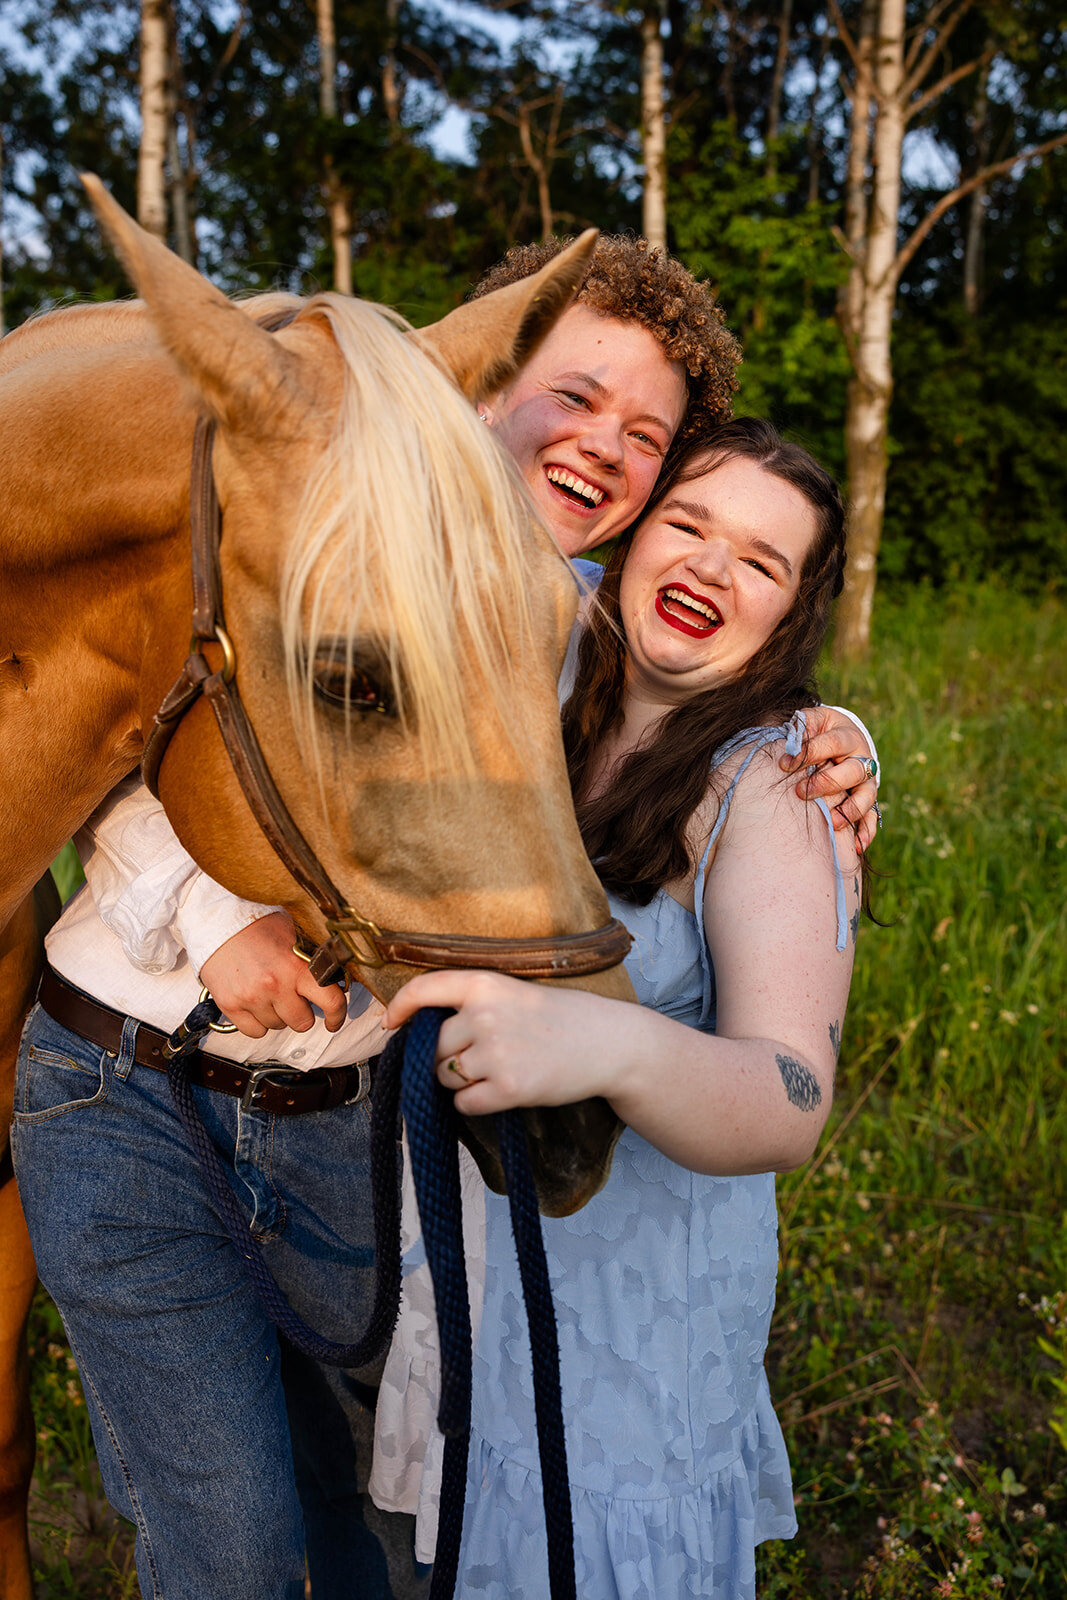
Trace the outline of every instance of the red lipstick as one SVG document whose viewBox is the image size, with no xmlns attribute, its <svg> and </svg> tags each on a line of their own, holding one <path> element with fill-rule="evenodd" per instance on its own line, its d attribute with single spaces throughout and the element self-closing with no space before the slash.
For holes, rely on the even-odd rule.
<svg viewBox="0 0 1067 1600">
<path fill-rule="evenodd" d="M 722 618 L 716 606 L 704 596 L 696 594 L 682 583 L 674 583 L 664 587 L 656 594 L 655 607 L 658 617 L 672 627 L 692 638 L 707 638 L 722 625 Z M 714 613 L 714 617 L 705 617 L 703 611 L 697 611 L 696 606 L 707 608 Z M 677 596 L 684 596 L 696 604 L 691 606 Z"/>
</svg>

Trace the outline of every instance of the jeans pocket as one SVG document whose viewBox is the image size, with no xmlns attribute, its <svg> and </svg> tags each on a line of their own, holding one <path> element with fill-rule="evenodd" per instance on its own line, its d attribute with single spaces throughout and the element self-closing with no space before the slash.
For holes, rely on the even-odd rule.
<svg viewBox="0 0 1067 1600">
<path fill-rule="evenodd" d="M 42 1030 L 34 1029 L 32 1017 L 20 1050 L 15 1106 L 15 1123 L 31 1124 L 97 1104 L 106 1098 L 112 1060 L 104 1051 L 53 1025 Z"/>
</svg>

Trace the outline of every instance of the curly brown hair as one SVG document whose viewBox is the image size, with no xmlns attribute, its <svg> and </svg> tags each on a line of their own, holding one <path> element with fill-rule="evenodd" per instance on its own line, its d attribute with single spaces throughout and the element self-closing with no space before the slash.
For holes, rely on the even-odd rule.
<svg viewBox="0 0 1067 1600">
<path fill-rule="evenodd" d="M 688 406 L 675 446 L 732 415 L 732 396 L 738 387 L 736 369 L 742 358 L 740 344 L 724 325 L 724 314 L 709 284 L 698 281 L 688 269 L 641 238 L 619 235 L 601 235 L 589 268 L 576 297 L 578 302 L 624 322 L 636 322 L 650 330 L 670 360 L 681 362 L 687 374 Z M 573 240 L 554 237 L 537 244 L 514 246 L 477 284 L 470 294 L 471 300 L 530 276 L 561 252 Z"/>
</svg>

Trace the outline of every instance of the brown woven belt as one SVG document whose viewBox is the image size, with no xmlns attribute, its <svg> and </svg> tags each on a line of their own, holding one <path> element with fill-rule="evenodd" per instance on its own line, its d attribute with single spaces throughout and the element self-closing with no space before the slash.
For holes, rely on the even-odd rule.
<svg viewBox="0 0 1067 1600">
<path fill-rule="evenodd" d="M 337 1067 L 321 1067 L 302 1072 L 275 1061 L 247 1066 L 200 1051 L 187 1058 L 190 1081 L 239 1099 L 243 1109 L 290 1115 L 326 1110 L 364 1100 L 369 1093 L 376 1059 Z M 80 991 L 49 967 L 45 968 L 37 998 L 44 1011 L 56 1022 L 114 1055 L 119 1054 L 125 1016 Z M 134 1060 L 139 1064 L 164 1073 L 168 1068 L 163 1048 L 168 1035 L 139 1022 L 135 1041 Z"/>
</svg>

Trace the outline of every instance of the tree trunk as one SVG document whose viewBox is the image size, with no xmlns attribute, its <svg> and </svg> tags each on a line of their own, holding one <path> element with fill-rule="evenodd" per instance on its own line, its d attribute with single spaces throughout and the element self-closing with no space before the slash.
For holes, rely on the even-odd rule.
<svg viewBox="0 0 1067 1600">
<path fill-rule="evenodd" d="M 808 205 L 813 207 L 818 203 L 820 194 L 821 159 L 824 141 L 819 119 L 819 104 L 823 73 L 829 46 L 829 32 L 824 30 L 820 37 L 811 97 L 806 146 L 808 165 Z"/>
<path fill-rule="evenodd" d="M 382 94 L 384 110 L 390 129 L 396 132 L 400 124 L 400 95 L 397 78 L 396 54 L 400 0 L 386 0 L 386 41 L 382 69 Z"/>
<path fill-rule="evenodd" d="M 667 174 L 666 151 L 666 119 L 664 89 L 664 59 L 659 0 L 646 1 L 641 25 L 642 47 L 642 148 L 645 172 L 642 208 L 642 232 L 652 245 L 666 252 L 666 196 Z"/>
<path fill-rule="evenodd" d="M 332 156 L 328 154 L 324 162 L 324 183 L 330 226 L 334 287 L 339 293 L 352 294 L 351 222 L 347 198 L 335 170 Z M 335 122 L 337 118 L 336 79 L 336 43 L 333 0 L 317 0 L 317 24 L 320 55 L 320 110 L 324 121 Z"/>
<path fill-rule="evenodd" d="M 734 78 L 737 55 L 737 13 L 735 8 L 725 4 L 719 4 L 717 8 L 724 24 L 726 37 L 722 70 L 720 76 L 720 86 L 726 111 L 726 119 L 732 133 L 736 135 L 738 123 Z"/>
<path fill-rule="evenodd" d="M 776 176 L 777 160 L 773 147 L 780 133 L 781 106 L 792 24 L 793 0 L 782 0 L 779 13 L 778 40 L 766 129 L 766 140 L 768 148 L 767 172 L 770 177 Z"/>
<path fill-rule="evenodd" d="M 167 126 L 167 145 L 171 203 L 174 222 L 174 236 L 176 253 L 191 265 L 196 265 L 191 229 L 185 171 L 178 143 L 176 120 L 172 104 Z"/>
<path fill-rule="evenodd" d="M 551 102 L 550 123 L 542 151 L 538 152 L 535 145 L 531 110 L 539 109 L 547 102 L 539 100 L 532 103 L 524 102 L 520 104 L 517 120 L 524 158 L 534 176 L 537 188 L 542 240 L 547 241 L 554 233 L 554 211 L 551 198 L 551 168 L 555 159 L 560 118 L 562 109 L 563 85 L 557 84 Z"/>
<path fill-rule="evenodd" d="M 168 44 L 168 74 L 166 127 L 168 186 L 176 253 L 191 265 L 197 266 L 197 255 L 191 217 L 190 197 L 190 174 L 192 141 L 189 124 L 186 119 L 186 156 L 183 160 L 178 134 L 180 108 L 187 105 L 178 42 L 178 31 L 174 0 L 166 0 Z"/>
<path fill-rule="evenodd" d="M 872 134 L 873 57 L 875 32 L 880 0 L 862 0 L 857 41 L 857 57 L 851 99 L 852 111 L 845 194 L 845 237 L 849 258 L 849 273 L 840 298 L 839 315 L 853 362 L 856 358 L 864 296 L 864 270 L 868 221 L 867 176 Z"/>
<path fill-rule="evenodd" d="M 993 58 L 991 45 L 978 57 L 951 68 L 930 88 L 919 94 L 920 85 L 944 54 L 947 41 L 970 8 L 970 0 L 932 1 L 905 56 L 905 0 L 874 0 L 876 14 L 873 54 L 873 173 L 869 206 L 861 178 L 870 142 L 867 119 L 870 96 L 862 93 L 866 75 L 862 39 L 852 39 L 837 0 L 828 0 L 837 30 L 853 61 L 855 73 L 845 235 L 839 235 L 850 256 L 849 280 L 839 316 L 855 374 L 849 387 L 845 430 L 851 510 L 845 585 L 839 609 L 834 651 L 840 659 L 856 659 L 867 653 L 887 476 L 887 422 L 892 390 L 891 335 L 896 293 L 901 275 L 933 227 L 951 206 L 982 188 L 996 176 L 1067 146 L 1067 130 L 989 166 L 981 166 L 953 190 L 941 196 L 898 247 L 902 149 L 906 125 L 952 85 Z M 861 238 L 860 211 L 866 214 L 866 231 Z"/>
<path fill-rule="evenodd" d="M 988 188 L 983 184 L 971 195 L 968 215 L 963 270 L 963 295 L 966 310 L 971 317 L 977 316 L 981 294 L 983 232 L 987 206 Z M 988 90 L 991 62 L 987 61 L 980 70 L 977 83 L 974 109 L 970 120 L 974 138 L 976 167 L 980 169 L 987 164 L 990 151 L 990 128 Z"/>
<path fill-rule="evenodd" d="M 140 88 L 142 125 L 137 182 L 137 218 L 142 227 L 160 239 L 166 238 L 166 216 L 165 166 L 167 145 L 168 98 L 168 39 L 165 0 L 142 0 Z"/>
<path fill-rule="evenodd" d="M 892 391 L 891 328 L 897 281 L 897 243 L 901 182 L 901 158 L 907 111 L 904 78 L 905 0 L 880 0 L 874 59 L 874 73 L 878 107 L 873 140 L 873 185 L 863 261 L 852 268 L 863 273 L 855 355 L 855 372 L 849 388 L 845 431 L 849 494 L 851 505 L 845 587 L 839 604 L 835 646 L 837 657 L 850 660 L 862 657 L 868 651 L 878 551 L 885 503 L 888 413 Z M 857 99 L 854 115 L 861 115 L 861 102 Z"/>
</svg>

